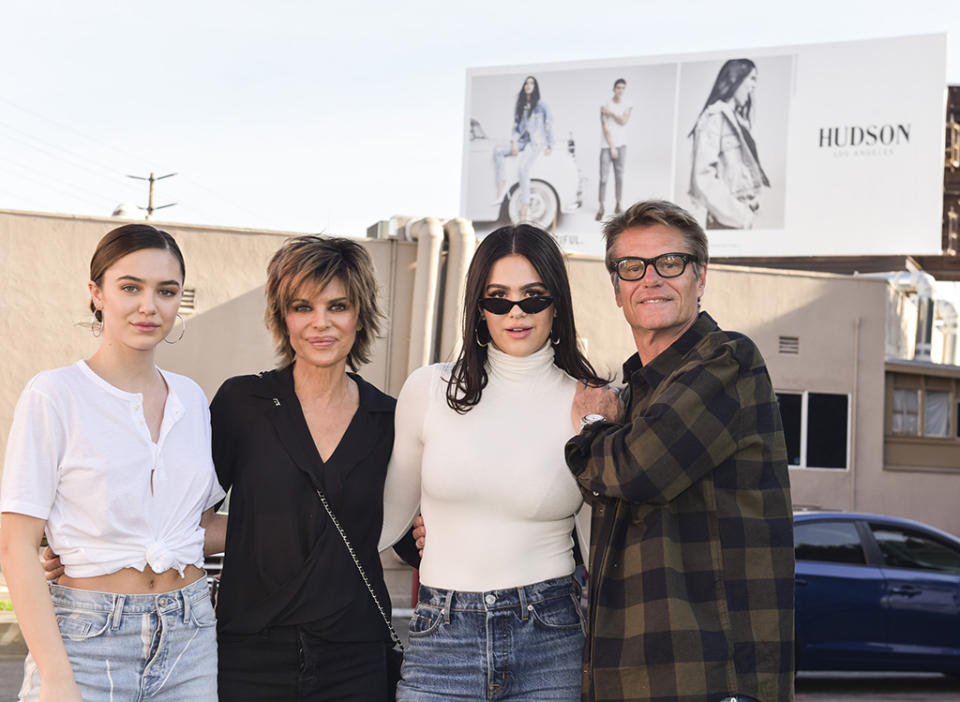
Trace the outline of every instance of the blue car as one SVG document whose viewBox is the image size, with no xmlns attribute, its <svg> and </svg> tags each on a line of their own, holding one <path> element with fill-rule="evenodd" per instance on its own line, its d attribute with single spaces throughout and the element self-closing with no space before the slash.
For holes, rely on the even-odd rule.
<svg viewBox="0 0 960 702">
<path fill-rule="evenodd" d="M 798 670 L 866 670 L 939 672 L 960 675 L 960 539 L 922 523 L 870 514 L 819 511 L 794 513 L 796 561 L 796 646 Z"/>
</svg>

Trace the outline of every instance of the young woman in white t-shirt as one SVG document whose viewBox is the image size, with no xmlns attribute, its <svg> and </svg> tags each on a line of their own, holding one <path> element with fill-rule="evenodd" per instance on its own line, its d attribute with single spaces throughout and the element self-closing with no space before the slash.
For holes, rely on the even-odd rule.
<svg viewBox="0 0 960 702">
<path fill-rule="evenodd" d="M 209 413 L 203 391 L 189 378 L 158 369 L 153 358 L 156 345 L 169 336 L 179 339 L 175 326 L 186 271 L 181 253 L 172 236 L 147 224 L 129 224 L 110 231 L 98 244 L 90 265 L 91 326 L 101 345 L 89 359 L 38 374 L 27 385 L 17 405 L 8 440 L 0 496 L 0 558 L 22 632 L 29 648 L 20 699 L 64 702 L 147 699 L 157 701 L 216 700 L 215 620 L 202 568 L 206 524 L 212 523 L 213 506 L 223 498 L 211 461 Z M 66 569 L 56 584 L 47 585 L 36 553 L 44 533 Z M 211 546 L 223 547 L 221 520 L 207 535 Z"/>
<path fill-rule="evenodd" d="M 480 243 L 467 274 L 462 350 L 456 363 L 427 366 L 413 372 L 403 386 L 397 402 L 395 442 L 386 480 L 383 549 L 401 537 L 420 508 L 429 533 L 420 570 L 419 604 L 413 615 L 397 698 L 402 701 L 430 702 L 451 699 L 522 699 L 579 700 L 583 627 L 578 586 L 574 581 L 574 516 L 582 505 L 581 493 L 564 460 L 564 443 L 572 435 L 571 408 L 578 381 L 597 387 L 604 384 L 578 349 L 569 285 L 562 254 L 552 236 L 533 226 L 498 228 Z"/>
</svg>

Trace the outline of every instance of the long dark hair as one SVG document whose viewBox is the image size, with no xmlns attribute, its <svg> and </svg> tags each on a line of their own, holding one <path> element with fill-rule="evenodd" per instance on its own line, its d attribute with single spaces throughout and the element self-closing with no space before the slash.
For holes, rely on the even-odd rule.
<svg viewBox="0 0 960 702">
<path fill-rule="evenodd" d="M 744 58 L 726 60 L 718 73 L 710 93 L 698 116 L 697 120 L 709 106 L 719 101 L 726 101 L 731 98 L 742 83 L 757 66 L 752 60 Z M 751 120 L 752 97 L 751 95 L 744 104 L 735 109 L 749 124 Z M 690 134 L 692 135 L 696 126 L 696 120 Z"/>
<path fill-rule="evenodd" d="M 523 114 L 525 105 L 527 104 L 527 97 L 524 89 L 527 81 L 532 79 L 534 87 L 529 99 L 530 103 L 530 110 L 531 114 L 538 104 L 540 100 L 540 95 L 539 84 L 534 76 L 527 76 L 524 80 L 517 97 L 515 108 L 514 125 L 519 127 Z"/>
<path fill-rule="evenodd" d="M 477 249 L 468 271 L 465 291 L 462 334 L 462 347 L 447 384 L 447 404 L 458 413 L 464 414 L 480 401 L 482 392 L 488 381 L 486 368 L 487 348 L 479 343 L 490 343 L 489 332 L 480 314 L 478 300 L 483 296 L 492 267 L 499 259 L 512 254 L 522 255 L 529 261 L 554 299 L 556 314 L 552 335 L 560 340 L 554 345 L 554 364 L 572 377 L 592 386 L 601 386 L 608 382 L 598 376 L 589 362 L 579 350 L 573 314 L 569 281 L 562 253 L 555 241 L 549 234 L 534 226 L 522 224 L 500 228 L 485 237 Z"/>
</svg>

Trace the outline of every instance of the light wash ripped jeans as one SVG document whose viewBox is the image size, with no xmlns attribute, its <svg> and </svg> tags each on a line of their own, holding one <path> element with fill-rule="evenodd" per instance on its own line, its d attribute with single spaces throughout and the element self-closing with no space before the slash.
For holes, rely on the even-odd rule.
<svg viewBox="0 0 960 702">
<path fill-rule="evenodd" d="M 217 667 L 216 622 L 205 577 L 183 588 L 166 593 L 127 595 L 82 590 L 51 584 L 50 589 L 58 624 L 77 684 L 85 702 L 199 702 L 217 700 Z M 28 654 L 24 666 L 24 680 L 18 699 L 26 702 L 39 700 L 41 680 L 32 656 Z"/>
</svg>

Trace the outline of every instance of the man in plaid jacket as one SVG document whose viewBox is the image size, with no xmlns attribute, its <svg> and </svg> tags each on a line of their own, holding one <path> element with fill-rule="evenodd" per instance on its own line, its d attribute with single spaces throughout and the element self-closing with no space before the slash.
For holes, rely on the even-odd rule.
<svg viewBox="0 0 960 702">
<path fill-rule="evenodd" d="M 707 241 L 701 226 L 686 211 L 666 201 L 640 202 L 605 224 L 606 258 L 617 301 L 633 331 L 637 353 L 624 364 L 625 387 L 618 403 L 607 389 L 579 389 L 573 412 L 583 419 L 581 433 L 566 445 L 567 461 L 592 507 L 588 633 L 583 666 L 583 701 L 712 702 L 731 700 L 793 701 L 794 564 L 792 514 L 784 440 L 777 400 L 765 364 L 754 342 L 741 334 L 724 331 L 698 306 L 706 281 Z"/>
</svg>

